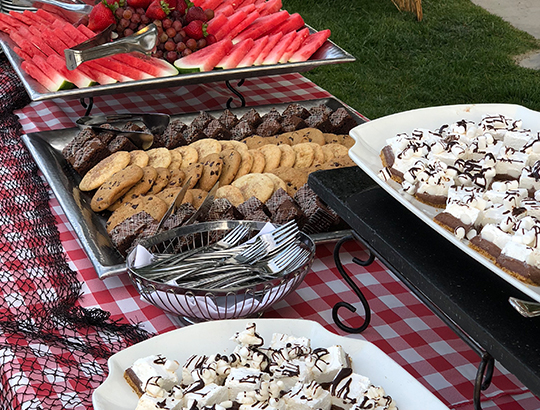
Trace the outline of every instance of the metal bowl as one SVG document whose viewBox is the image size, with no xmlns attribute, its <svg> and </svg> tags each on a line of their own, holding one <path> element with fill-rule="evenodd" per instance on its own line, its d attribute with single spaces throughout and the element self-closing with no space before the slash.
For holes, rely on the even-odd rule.
<svg viewBox="0 0 540 410">
<path fill-rule="evenodd" d="M 315 244 L 309 236 L 300 231 L 300 246 L 304 247 L 310 251 L 310 255 L 306 263 L 292 271 L 286 272 L 278 278 L 248 286 L 225 290 L 215 290 L 197 289 L 162 283 L 145 278 L 132 270 L 133 262 L 132 258 L 128 258 L 127 264 L 129 277 L 143 298 L 150 303 L 166 311 L 180 316 L 189 321 L 203 321 L 251 317 L 261 313 L 284 298 L 297 288 L 310 270 L 315 254 Z M 140 244 L 152 253 L 170 253 L 173 248 L 178 253 L 216 242 L 239 224 L 248 225 L 254 236 L 266 223 L 253 221 L 214 221 L 201 223 L 173 229 L 144 240 Z"/>
</svg>

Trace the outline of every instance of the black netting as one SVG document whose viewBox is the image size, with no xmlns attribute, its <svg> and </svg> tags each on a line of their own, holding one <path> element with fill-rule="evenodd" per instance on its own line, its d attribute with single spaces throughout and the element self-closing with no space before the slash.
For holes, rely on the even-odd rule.
<svg viewBox="0 0 540 410">
<path fill-rule="evenodd" d="M 91 400 L 92 391 L 103 382 L 107 374 L 107 357 L 126 347 L 150 336 L 140 327 L 111 320 L 109 313 L 98 309 L 84 309 L 75 305 L 82 289 L 75 273 L 68 266 L 49 205 L 47 188 L 38 174 L 37 166 L 21 141 L 21 129 L 13 110 L 20 108 L 29 102 L 28 97 L 16 75 L 3 55 L 0 59 L 0 150 L 0 376 L 0 409 L 87 409 L 92 407 Z"/>
</svg>

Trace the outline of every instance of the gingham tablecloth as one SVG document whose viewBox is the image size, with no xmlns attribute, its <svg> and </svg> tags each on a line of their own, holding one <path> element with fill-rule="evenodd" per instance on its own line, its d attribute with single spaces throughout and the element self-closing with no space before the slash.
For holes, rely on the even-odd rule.
<svg viewBox="0 0 540 410">
<path fill-rule="evenodd" d="M 362 257 L 366 255 L 359 244 L 349 242 L 342 247 L 341 259 L 346 269 L 350 271 L 368 299 L 372 310 L 372 321 L 368 329 L 360 335 L 347 335 L 374 343 L 451 408 L 471 409 L 475 376 L 480 358 L 378 261 L 365 268 L 352 263 L 352 256 Z M 138 293 L 125 275 L 99 280 L 60 206 L 51 193 L 51 206 L 70 265 L 77 273 L 83 284 L 83 293 L 79 304 L 84 307 L 98 307 L 112 314 L 112 319 L 138 323 L 145 329 L 154 333 L 162 333 L 183 326 L 178 319 L 141 300 Z M 304 282 L 294 293 L 265 313 L 264 317 L 302 318 L 316 321 L 337 334 L 344 334 L 333 323 L 331 312 L 333 306 L 341 300 L 353 303 L 362 312 L 361 306 L 336 269 L 332 255 L 333 244 L 318 245 L 315 262 Z M 161 90 L 147 91 L 94 98 L 93 115 L 115 113 L 121 111 L 149 111 L 179 114 L 203 110 L 223 109 L 232 94 L 222 82 Z M 326 98 L 332 95 L 298 74 L 249 79 L 239 88 L 249 106 Z M 85 114 L 85 109 L 78 100 L 34 102 L 16 112 L 26 133 L 72 127 L 76 119 Z M 482 408 L 487 409 L 540 409 L 540 401 L 511 374 L 497 364 L 491 386 L 482 395 Z M 347 323 L 354 327 L 356 319 L 351 313 Z"/>
</svg>

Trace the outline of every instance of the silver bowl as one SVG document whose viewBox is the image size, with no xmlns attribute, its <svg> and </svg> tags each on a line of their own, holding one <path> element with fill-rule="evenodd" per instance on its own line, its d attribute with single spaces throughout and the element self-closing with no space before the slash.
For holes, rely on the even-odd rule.
<svg viewBox="0 0 540 410">
<path fill-rule="evenodd" d="M 180 316 L 189 322 L 240 318 L 256 316 L 284 298 L 297 288 L 310 270 L 315 254 L 315 244 L 309 236 L 300 231 L 300 246 L 304 247 L 310 251 L 310 255 L 307 261 L 300 267 L 289 272 L 285 272 L 278 278 L 255 284 L 221 291 L 215 290 L 189 288 L 150 280 L 140 275 L 136 271 L 132 270 L 133 262 L 129 257 L 127 263 L 129 277 L 143 298 L 150 303 L 166 311 Z M 216 242 L 239 224 L 248 225 L 254 235 L 263 228 L 265 222 L 247 221 L 229 221 L 206 222 L 177 228 L 158 234 L 139 243 L 151 253 L 170 253 L 172 249 L 177 253 L 185 252 L 191 249 Z"/>
</svg>

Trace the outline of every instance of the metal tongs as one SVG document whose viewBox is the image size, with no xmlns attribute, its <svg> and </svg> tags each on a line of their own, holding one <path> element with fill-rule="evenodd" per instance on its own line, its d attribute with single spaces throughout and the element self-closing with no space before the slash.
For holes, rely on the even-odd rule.
<svg viewBox="0 0 540 410">
<path fill-rule="evenodd" d="M 87 21 L 89 15 L 93 8 L 93 6 L 85 3 L 80 0 L 74 0 L 73 2 L 54 0 L 12 0 L 13 5 L 17 6 L 39 8 L 61 16 L 74 25 L 83 24 Z"/>
<path fill-rule="evenodd" d="M 75 69 L 84 62 L 121 53 L 127 53 L 135 51 L 146 53 L 153 51 L 157 45 L 158 35 L 158 30 L 156 25 L 152 23 L 132 35 L 115 40 L 114 37 L 117 34 L 113 32 L 115 26 L 112 24 L 103 31 L 95 36 L 81 43 L 74 47 L 65 50 L 66 67 L 70 70 Z"/>
<path fill-rule="evenodd" d="M 122 135 L 129 139 L 139 148 L 144 150 L 148 149 L 152 146 L 154 139 L 154 135 L 162 134 L 166 129 L 170 121 L 170 115 L 159 113 L 145 114 L 147 113 L 125 113 L 123 114 L 92 116 L 85 116 L 78 119 L 75 123 L 81 128 L 90 127 L 96 131 L 105 132 L 111 132 L 117 135 Z M 147 128 L 149 129 L 150 133 L 143 131 L 130 131 L 106 127 L 102 127 L 102 125 L 120 122 L 129 122 L 131 121 L 142 121 Z"/>
</svg>

